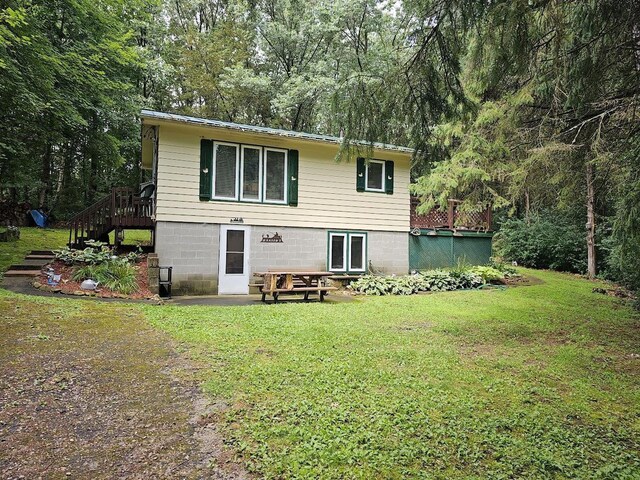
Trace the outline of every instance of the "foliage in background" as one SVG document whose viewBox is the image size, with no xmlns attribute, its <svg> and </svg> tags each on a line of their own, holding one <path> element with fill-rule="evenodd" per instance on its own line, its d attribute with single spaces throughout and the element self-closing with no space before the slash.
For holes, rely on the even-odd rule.
<svg viewBox="0 0 640 480">
<path fill-rule="evenodd" d="M 581 229 L 558 215 L 544 214 L 533 217 L 529 222 L 521 219 L 510 219 L 501 224 L 499 232 L 494 236 L 494 254 L 510 261 L 515 261 L 520 265 L 535 268 L 545 268 L 578 273 L 584 273 L 586 268 L 586 253 Z"/>
</svg>

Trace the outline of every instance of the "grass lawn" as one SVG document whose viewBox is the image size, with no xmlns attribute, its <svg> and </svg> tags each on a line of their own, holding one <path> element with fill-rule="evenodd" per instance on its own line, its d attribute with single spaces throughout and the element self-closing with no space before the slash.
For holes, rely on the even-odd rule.
<svg viewBox="0 0 640 480">
<path fill-rule="evenodd" d="M 590 292 L 595 283 L 560 273 L 526 271 L 544 282 L 538 285 L 499 290 L 454 292 L 406 297 L 367 298 L 348 304 L 298 304 L 245 307 L 142 307 L 152 323 L 172 335 L 207 368 L 205 390 L 225 406 L 218 415 L 228 444 L 245 458 L 261 478 L 640 478 L 639 435 L 640 431 L 639 316 L 619 300 Z"/>
</svg>

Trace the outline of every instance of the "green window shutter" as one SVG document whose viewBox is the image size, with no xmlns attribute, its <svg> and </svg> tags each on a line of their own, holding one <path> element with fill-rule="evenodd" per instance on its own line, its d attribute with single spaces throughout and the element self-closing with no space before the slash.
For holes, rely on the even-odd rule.
<svg viewBox="0 0 640 480">
<path fill-rule="evenodd" d="M 288 184 L 288 205 L 296 207 L 298 204 L 298 172 L 299 154 L 298 150 L 288 150 L 288 173 L 289 177 Z"/>
<path fill-rule="evenodd" d="M 200 164 L 200 200 L 210 200 L 212 192 L 212 183 L 213 151 L 213 141 L 202 139 L 201 141 Z"/>
<path fill-rule="evenodd" d="M 357 166 L 356 171 L 357 175 L 356 180 L 356 190 L 359 192 L 364 192 L 365 190 L 366 169 L 365 162 L 365 158 L 357 158 Z"/>
<path fill-rule="evenodd" d="M 385 161 L 385 192 L 388 194 L 393 194 L 394 184 L 394 161 Z"/>
</svg>

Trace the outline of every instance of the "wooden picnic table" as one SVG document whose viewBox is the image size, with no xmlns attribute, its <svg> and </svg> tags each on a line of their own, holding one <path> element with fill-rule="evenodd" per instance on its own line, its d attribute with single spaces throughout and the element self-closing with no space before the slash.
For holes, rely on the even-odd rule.
<svg viewBox="0 0 640 480">
<path fill-rule="evenodd" d="M 304 300 L 308 302 L 310 293 L 317 293 L 321 302 L 323 301 L 327 291 L 336 290 L 336 287 L 325 286 L 324 281 L 327 277 L 331 276 L 333 272 L 318 271 L 272 270 L 272 271 L 255 273 L 255 275 L 263 278 L 263 284 L 253 285 L 258 287 L 262 295 L 262 301 L 266 302 L 266 295 L 272 295 L 275 304 L 278 302 L 278 298 L 281 293 L 290 294 L 300 293 L 304 295 Z"/>
</svg>

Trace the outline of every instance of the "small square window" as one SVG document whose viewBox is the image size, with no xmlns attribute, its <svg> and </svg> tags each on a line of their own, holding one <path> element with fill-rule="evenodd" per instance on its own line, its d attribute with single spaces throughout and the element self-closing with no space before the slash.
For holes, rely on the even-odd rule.
<svg viewBox="0 0 640 480">
<path fill-rule="evenodd" d="M 385 167 L 385 163 L 381 161 L 370 160 L 366 167 L 366 178 L 365 180 L 366 190 L 371 191 L 375 191 L 380 192 L 384 191 Z"/>
</svg>

